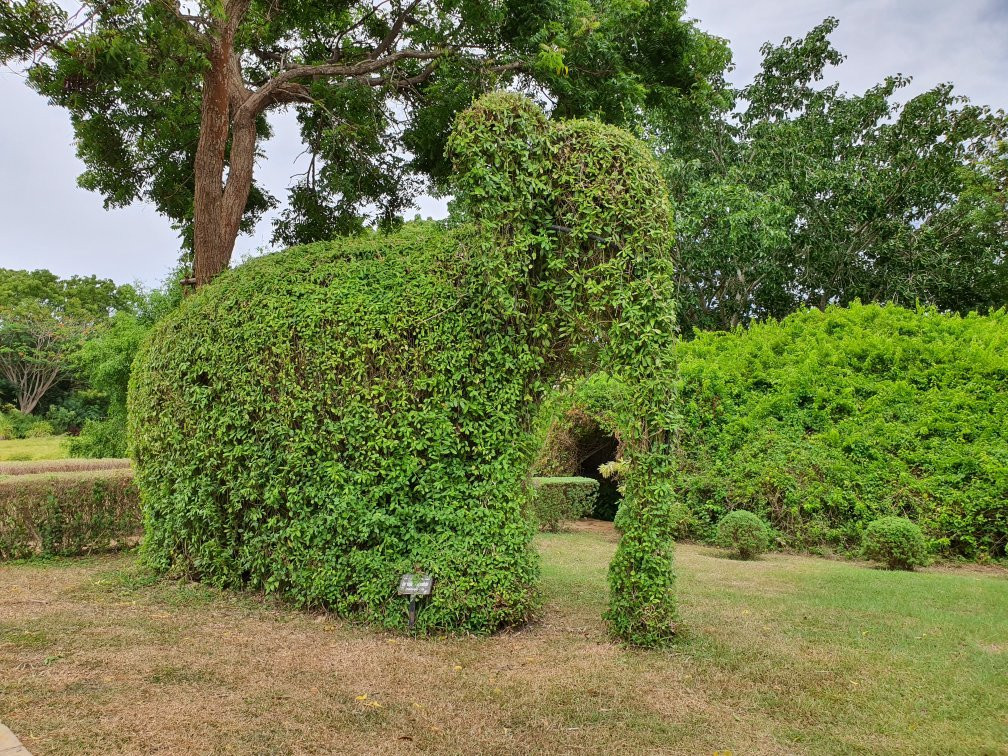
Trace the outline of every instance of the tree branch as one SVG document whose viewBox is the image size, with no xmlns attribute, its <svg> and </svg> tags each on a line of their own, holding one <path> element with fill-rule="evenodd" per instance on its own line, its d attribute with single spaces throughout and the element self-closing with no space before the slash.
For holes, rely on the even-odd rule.
<svg viewBox="0 0 1008 756">
<path fill-rule="evenodd" d="M 407 8 L 406 7 L 392 25 L 389 31 L 383 39 L 374 50 L 370 56 L 371 60 L 377 60 L 389 50 L 398 38 L 407 19 L 415 8 L 419 5 L 420 0 L 414 0 Z"/>
<path fill-rule="evenodd" d="M 295 65 L 278 74 L 252 93 L 242 105 L 236 117 L 254 117 L 261 113 L 268 105 L 283 100 L 277 98 L 277 91 L 296 83 L 296 80 L 309 77 L 340 78 L 362 80 L 366 81 L 369 74 L 381 71 L 406 60 L 422 60 L 433 61 L 443 56 L 446 52 L 441 50 L 434 51 L 402 50 L 376 60 L 370 59 L 354 64 L 347 65 L 335 64 Z M 375 80 L 377 85 L 383 80 Z"/>
</svg>

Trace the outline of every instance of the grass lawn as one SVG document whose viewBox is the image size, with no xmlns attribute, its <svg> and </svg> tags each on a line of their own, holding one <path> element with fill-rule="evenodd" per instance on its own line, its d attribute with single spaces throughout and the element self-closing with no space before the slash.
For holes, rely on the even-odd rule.
<svg viewBox="0 0 1008 756">
<path fill-rule="evenodd" d="M 62 435 L 36 438 L 0 440 L 0 462 L 13 461 L 27 461 L 61 459 L 68 458 L 67 437 Z"/>
<path fill-rule="evenodd" d="M 973 569 L 891 573 L 842 562 L 774 554 L 754 563 L 735 562 L 704 546 L 681 545 L 676 554 L 684 635 L 673 648 L 659 652 L 629 651 L 607 641 L 600 615 L 606 601 L 606 568 L 616 543 L 609 527 L 579 524 L 578 531 L 540 537 L 547 604 L 540 624 L 489 638 L 408 639 L 285 607 L 257 596 L 229 594 L 191 583 L 155 580 L 131 554 L 0 565 L 0 717 L 35 754 L 101 752 L 260 753 L 264 752 L 671 753 L 1005 753 L 1008 742 L 1008 582 L 1003 571 Z"/>
</svg>

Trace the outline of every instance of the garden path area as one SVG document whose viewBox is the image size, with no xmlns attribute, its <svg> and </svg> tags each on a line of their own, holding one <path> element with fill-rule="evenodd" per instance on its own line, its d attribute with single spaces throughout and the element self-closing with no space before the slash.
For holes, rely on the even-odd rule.
<svg viewBox="0 0 1008 756">
<path fill-rule="evenodd" d="M 522 630 L 486 638 L 411 639 L 348 624 L 253 595 L 234 595 L 191 583 L 158 580 L 138 565 L 135 553 L 0 565 L 0 718 L 35 755 L 86 753 L 440 752 L 449 753 L 792 753 L 1008 753 L 1008 580 L 1004 571 L 972 569 L 892 573 L 843 562 L 773 553 L 754 563 L 734 561 L 707 547 L 682 544 L 677 551 L 678 588 L 685 631 L 669 651 L 631 652 L 607 641 L 601 615 L 606 599 L 606 568 L 616 543 L 610 525 L 594 524 L 539 538 L 547 603 L 540 622 Z"/>
</svg>

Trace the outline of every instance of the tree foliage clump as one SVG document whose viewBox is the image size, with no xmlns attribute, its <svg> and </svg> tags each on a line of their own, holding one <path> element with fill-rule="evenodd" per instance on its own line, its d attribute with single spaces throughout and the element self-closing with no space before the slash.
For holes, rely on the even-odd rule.
<svg viewBox="0 0 1008 756">
<path fill-rule="evenodd" d="M 516 95 L 490 94 L 463 113 L 449 141 L 461 217 L 450 231 L 430 224 L 409 224 L 399 232 L 317 244 L 252 260 L 199 291 L 159 325 L 140 355 L 130 385 L 130 436 L 145 513 L 147 558 L 156 568 L 184 572 L 221 585 L 256 587 L 388 626 L 402 627 L 406 614 L 394 591 L 402 572 L 433 574 L 436 589 L 417 619 L 420 631 L 455 630 L 487 631 L 526 620 L 536 605 L 538 569 L 527 508 L 526 476 L 534 449 L 529 432 L 534 401 L 564 373 L 589 371 L 604 363 L 662 366 L 672 340 L 671 277 L 667 267 L 669 211 L 657 166 L 645 147 L 624 131 L 590 122 L 550 123 L 534 104 Z M 657 542 L 663 531 L 631 526 L 614 570 L 627 580 L 616 589 L 622 628 L 634 630 L 632 599 L 646 600 L 648 617 L 670 629 L 671 545 Z M 663 416 L 652 413 L 634 436 L 639 458 L 664 443 Z M 655 507 L 643 485 L 635 509 L 651 513 Z M 657 398 L 642 390 L 641 410 Z M 649 626 L 648 638 L 662 637 L 661 628 Z"/>
<path fill-rule="evenodd" d="M 582 0 L 482 2 L 467 0 L 335 0 L 331 2 L 276 3 L 263 0 L 78 0 L 11 0 L 0 3 L 0 61 L 26 67 L 28 85 L 70 114 L 78 156 L 86 168 L 78 183 L 101 194 L 110 208 L 146 200 L 176 224 L 193 259 L 195 278 L 200 285 L 228 266 L 238 232 L 249 232 L 277 201 L 257 179 L 255 169 L 271 131 L 266 114 L 294 108 L 310 165 L 289 189 L 289 206 L 278 216 L 273 241 L 286 244 L 310 242 L 359 231 L 367 221 L 386 228 L 396 224 L 423 188 L 442 188 L 449 168 L 443 145 L 455 116 L 478 95 L 497 87 L 544 93 L 563 117 L 597 117 L 620 126 L 640 127 L 651 113 L 675 112 L 677 103 L 713 89 L 728 53 L 723 42 L 701 32 L 685 16 L 685 0 Z"/>
<path fill-rule="evenodd" d="M 699 329 L 728 329 L 756 318 L 783 317 L 800 307 L 890 300 L 909 307 L 919 302 L 962 313 L 1001 306 L 1008 298 L 1008 125 L 1004 112 L 973 104 L 944 83 L 909 98 L 903 94 L 911 79 L 893 75 L 860 94 L 846 94 L 828 79 L 845 57 L 829 41 L 838 21 L 830 17 L 803 37 L 764 46 L 761 71 L 732 98 L 710 99 L 712 107 L 688 122 L 691 126 L 658 133 L 676 212 L 676 264 L 683 333 Z"/>
<path fill-rule="evenodd" d="M 855 303 L 849 308 L 801 311 L 779 322 L 770 321 L 727 333 L 704 333 L 679 348 L 682 439 L 676 454 L 676 489 L 691 508 L 700 536 L 709 538 L 718 519 L 731 509 L 746 508 L 762 516 L 792 546 L 855 549 L 867 524 L 881 515 L 905 515 L 920 525 L 937 551 L 970 557 L 1005 557 L 1008 532 L 1008 314 L 1003 310 L 964 317 L 936 311 Z"/>
</svg>

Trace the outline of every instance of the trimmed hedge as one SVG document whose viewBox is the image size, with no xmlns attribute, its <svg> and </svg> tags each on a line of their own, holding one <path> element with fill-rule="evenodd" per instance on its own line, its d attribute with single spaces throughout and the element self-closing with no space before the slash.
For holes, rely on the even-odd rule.
<svg viewBox="0 0 1008 756">
<path fill-rule="evenodd" d="M 766 551 L 770 544 L 770 533 L 764 521 L 753 513 L 746 510 L 735 510 L 725 515 L 719 522 L 716 529 L 716 543 L 723 548 L 730 549 L 736 552 L 741 559 L 753 559 Z"/>
<path fill-rule="evenodd" d="M 577 519 L 587 515 L 592 511 L 598 496 L 599 482 L 595 479 L 583 477 L 533 477 L 531 481 L 533 492 L 531 500 L 533 513 L 542 530 L 556 531 L 561 521 Z"/>
<path fill-rule="evenodd" d="M 0 559 L 13 559 L 39 555 L 74 555 L 117 548 L 133 543 L 142 530 L 138 493 L 130 469 L 54 474 L 30 474 L 0 479 Z"/>
<path fill-rule="evenodd" d="M 696 536 L 712 538 L 716 522 L 729 510 L 747 508 L 769 521 L 786 545 L 797 548 L 831 547 L 855 552 L 868 523 L 881 516 L 905 515 L 920 525 L 935 552 L 972 558 L 1005 557 L 1008 541 L 1008 314 L 1003 309 L 986 316 L 945 315 L 935 310 L 858 304 L 799 312 L 779 322 L 772 321 L 727 333 L 702 333 L 679 349 L 682 434 L 676 457 L 675 488 L 694 514 Z"/>
<path fill-rule="evenodd" d="M 889 569 L 910 570 L 927 564 L 927 546 L 923 535 L 919 527 L 908 519 L 901 517 L 883 517 L 871 522 L 865 530 L 863 545 L 863 555 L 868 559 L 884 563 Z"/>
</svg>

